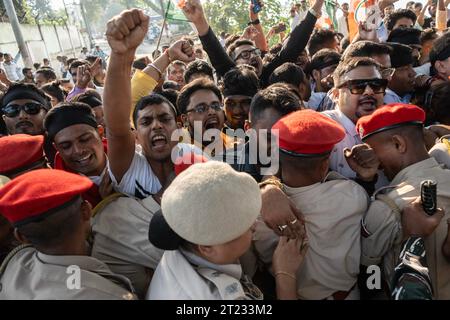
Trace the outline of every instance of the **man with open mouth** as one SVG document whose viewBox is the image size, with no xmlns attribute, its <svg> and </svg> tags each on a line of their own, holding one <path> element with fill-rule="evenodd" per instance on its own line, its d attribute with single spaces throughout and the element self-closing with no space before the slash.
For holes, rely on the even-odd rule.
<svg viewBox="0 0 450 320">
<path fill-rule="evenodd" d="M 83 194 L 83 198 L 89 201 L 94 208 L 102 199 L 99 191 L 99 187 L 104 179 L 107 165 L 106 149 L 106 140 L 104 137 L 104 128 L 98 124 L 90 106 L 84 103 L 76 102 L 65 102 L 49 111 L 44 121 L 44 125 L 46 129 L 48 138 L 50 140 L 57 151 L 54 161 L 54 168 L 83 175 L 87 177 L 94 183 L 88 191 Z"/>
<path fill-rule="evenodd" d="M 225 118 L 222 101 L 222 94 L 217 86 L 210 80 L 206 78 L 200 78 L 192 82 L 183 88 L 179 95 L 177 102 L 178 108 L 180 112 L 183 125 L 187 136 L 183 138 L 183 142 L 188 142 L 202 149 L 209 156 L 215 156 L 221 154 L 227 149 L 232 147 L 234 140 L 222 132 L 224 125 Z"/>
</svg>

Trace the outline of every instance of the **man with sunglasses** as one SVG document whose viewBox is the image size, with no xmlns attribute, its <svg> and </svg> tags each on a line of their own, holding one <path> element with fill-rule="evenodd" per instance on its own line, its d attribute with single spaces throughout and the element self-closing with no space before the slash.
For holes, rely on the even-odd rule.
<svg viewBox="0 0 450 320">
<path fill-rule="evenodd" d="M 374 187 L 373 172 L 377 173 L 378 169 L 378 163 L 375 156 L 366 146 L 360 145 L 362 143 L 355 129 L 355 125 L 360 117 L 371 114 L 379 106 L 383 103 L 383 97 L 387 84 L 387 80 L 382 78 L 380 70 L 380 65 L 374 60 L 370 58 L 359 57 L 349 59 L 340 63 L 334 74 L 334 85 L 333 93 L 336 104 L 336 109 L 323 112 L 326 115 L 330 117 L 342 125 L 345 130 L 345 138 L 336 144 L 330 156 L 330 169 L 337 172 L 350 179 L 356 179 L 357 182 L 366 187 L 370 193 Z"/>
<path fill-rule="evenodd" d="M 392 49 L 390 55 L 391 65 L 395 70 L 390 81 L 389 82 L 384 99 L 384 104 L 395 103 L 409 103 L 415 88 L 415 80 L 416 74 L 413 68 L 413 64 L 412 49 L 406 45 L 398 43 L 388 43 Z"/>
<path fill-rule="evenodd" d="M 3 98 L 2 105 L 3 120 L 4 120 L 10 135 L 22 133 L 32 135 L 44 135 L 43 120 L 47 112 L 51 107 L 51 102 L 48 96 L 34 85 L 18 83 L 10 86 Z"/>
</svg>

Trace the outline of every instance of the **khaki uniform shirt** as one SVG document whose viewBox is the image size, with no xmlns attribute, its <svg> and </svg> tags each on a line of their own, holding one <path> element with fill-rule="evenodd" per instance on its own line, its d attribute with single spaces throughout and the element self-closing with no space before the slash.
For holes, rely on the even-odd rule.
<svg viewBox="0 0 450 320">
<path fill-rule="evenodd" d="M 105 264 L 94 258 L 87 256 L 61 256 L 47 255 L 39 252 L 34 248 L 29 246 L 21 249 L 17 247 L 8 257 L 0 273 L 0 300 L 19 299 L 29 300 L 33 299 L 46 300 L 86 300 L 90 299 L 99 300 L 131 300 L 136 298 L 129 280 L 122 276 L 114 274 Z M 79 267 L 79 283 L 76 278 L 78 275 L 73 266 Z"/>
<path fill-rule="evenodd" d="M 354 182 L 346 179 L 335 172 L 331 172 L 323 183 L 317 183 L 306 187 L 296 188 L 284 186 L 285 192 L 303 214 L 306 222 L 306 230 L 309 240 L 309 247 L 303 263 L 297 273 L 299 298 L 316 300 L 327 298 L 337 291 L 350 291 L 356 283 L 359 271 L 361 248 L 360 249 L 361 220 L 368 206 L 369 199 L 364 189 Z M 258 219 L 254 238 L 255 246 L 259 257 L 266 263 L 271 263 L 273 253 L 276 247 L 278 238 L 262 221 Z"/>
<path fill-rule="evenodd" d="M 149 225 L 154 213 L 160 209 L 159 205 L 151 196 L 142 200 L 138 200 L 130 197 L 120 197 L 113 200 L 100 210 L 94 217 L 92 221 L 92 229 L 94 237 L 94 243 L 92 249 L 92 256 L 106 263 L 112 271 L 129 278 L 139 297 L 144 297 L 153 273 L 163 254 L 163 251 L 154 247 L 148 239 L 148 235 Z"/>
<path fill-rule="evenodd" d="M 450 216 L 450 171 L 441 167 L 434 158 L 429 158 L 408 167 L 399 172 L 392 181 L 391 186 L 382 188 L 374 194 L 374 200 L 364 218 L 362 226 L 363 231 L 361 264 L 368 266 L 383 263 L 384 274 L 387 282 L 391 280 L 400 252 L 402 239 L 401 216 L 401 210 L 420 195 L 420 185 L 423 180 L 430 179 L 437 181 L 437 205 L 445 210 L 446 215 L 432 235 L 425 239 L 426 250 L 428 254 L 428 264 L 433 286 L 435 299 L 450 299 L 450 265 L 445 259 L 441 252 L 441 247 L 447 235 L 447 220 Z"/>
</svg>

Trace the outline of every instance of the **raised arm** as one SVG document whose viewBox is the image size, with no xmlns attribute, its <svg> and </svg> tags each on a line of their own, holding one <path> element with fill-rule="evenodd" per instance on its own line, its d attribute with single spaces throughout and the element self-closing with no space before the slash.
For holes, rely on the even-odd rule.
<svg viewBox="0 0 450 320">
<path fill-rule="evenodd" d="M 178 40 L 165 52 L 143 70 L 142 71 L 138 70 L 133 76 L 131 82 L 132 102 L 131 115 L 134 110 L 136 103 L 143 97 L 151 93 L 162 78 L 171 61 L 178 60 L 188 63 L 196 59 L 195 57 L 193 49 L 189 42 L 184 40 Z"/>
<path fill-rule="evenodd" d="M 236 66 L 236 65 L 229 57 L 210 27 L 208 23 L 202 6 L 200 0 L 187 0 L 185 6 L 183 7 L 183 11 L 186 17 L 195 25 L 204 50 L 206 51 L 213 66 L 219 76 L 223 76 L 228 71 Z"/>
<path fill-rule="evenodd" d="M 149 23 L 149 17 L 144 14 L 142 10 L 135 9 L 123 11 L 120 15 L 113 18 L 108 22 L 106 36 L 111 49 L 111 53 L 105 83 L 103 101 L 105 122 L 107 127 L 108 149 L 108 156 L 110 168 L 117 182 L 119 183 L 131 164 L 135 150 L 135 137 L 131 130 L 131 127 L 129 119 L 131 102 L 131 89 L 130 78 L 131 68 L 137 47 L 141 44 L 147 32 Z"/>
<path fill-rule="evenodd" d="M 287 62 L 295 62 L 300 54 L 305 48 L 309 40 L 321 11 L 324 1 L 325 0 L 315 0 L 314 4 L 307 14 L 304 20 L 297 26 L 294 29 L 291 33 L 289 38 L 279 53 L 269 64 L 264 67 L 261 77 L 262 85 L 266 85 L 270 76 L 276 68 Z"/>
<path fill-rule="evenodd" d="M 261 23 L 255 23 L 257 24 L 253 24 L 253 25 L 258 32 L 254 39 L 255 43 L 256 46 L 263 52 L 267 52 L 269 48 L 264 33 Z M 249 17 L 251 22 L 253 22 L 257 20 L 259 20 L 259 14 L 253 12 L 253 3 L 251 3 L 249 7 Z"/>
<path fill-rule="evenodd" d="M 433 0 L 429 0 L 423 7 L 418 17 L 417 16 L 417 21 L 420 26 L 423 26 L 424 22 L 425 14 L 429 6 L 431 5 L 432 1 Z"/>
</svg>

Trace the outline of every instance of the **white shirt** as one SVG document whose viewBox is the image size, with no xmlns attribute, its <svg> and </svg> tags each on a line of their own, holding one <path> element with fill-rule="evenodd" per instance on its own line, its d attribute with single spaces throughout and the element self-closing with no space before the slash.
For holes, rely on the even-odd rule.
<svg viewBox="0 0 450 320">
<path fill-rule="evenodd" d="M 357 133 L 355 124 L 336 107 L 336 109 L 322 112 L 325 115 L 340 123 L 345 130 L 345 135 L 344 139 L 334 146 L 333 150 L 330 156 L 330 169 L 339 173 L 345 177 L 351 179 L 356 179 L 356 172 L 353 171 L 348 164 L 343 151 L 346 148 L 350 149 L 354 146 L 363 143 L 358 133 Z M 383 172 L 379 170 L 378 173 L 378 179 L 375 185 L 376 188 L 386 186 L 389 182 Z"/>
<path fill-rule="evenodd" d="M 108 161 L 108 171 L 110 175 L 113 186 L 116 191 L 139 199 L 143 199 L 158 192 L 162 187 L 162 186 L 158 178 L 153 171 L 145 156 L 142 152 L 140 146 L 136 146 L 136 150 L 131 164 L 119 183 L 112 172 Z M 178 153 L 181 155 L 187 152 L 193 152 L 197 154 L 202 154 L 202 150 L 190 144 L 180 143 L 177 146 L 182 150 Z"/>
<path fill-rule="evenodd" d="M 17 66 L 18 65 L 14 62 L 12 60 L 8 65 L 5 61 L 5 63 L 3 63 L 3 68 L 7 76 L 10 81 L 18 81 L 22 79 L 21 68 Z"/>
<path fill-rule="evenodd" d="M 384 99 L 384 103 L 386 104 L 395 103 L 409 103 L 412 96 L 410 94 L 406 94 L 403 98 L 396 94 L 395 92 L 388 88 L 386 88 Z"/>
<path fill-rule="evenodd" d="M 337 19 L 338 27 L 338 32 L 343 34 L 345 38 L 346 37 L 348 36 L 348 34 L 347 17 L 343 16 L 342 16 Z"/>
<path fill-rule="evenodd" d="M 344 139 L 335 145 L 332 152 L 330 156 L 330 169 L 339 173 L 345 177 L 351 179 L 356 179 L 356 173 L 351 169 L 346 160 L 343 150 L 346 148 L 350 149 L 354 146 L 362 143 L 362 141 L 357 133 L 355 124 L 345 115 L 338 109 L 321 112 L 325 115 L 340 123 L 345 130 L 345 135 Z"/>
<path fill-rule="evenodd" d="M 418 67 L 414 68 L 414 72 L 415 71 L 417 75 L 430 75 L 430 71 L 431 63 L 429 62 Z"/>
<path fill-rule="evenodd" d="M 325 97 L 327 93 L 325 92 L 318 92 L 312 91 L 311 94 L 310 98 L 308 101 L 308 108 L 316 111 L 322 101 Z"/>
</svg>

